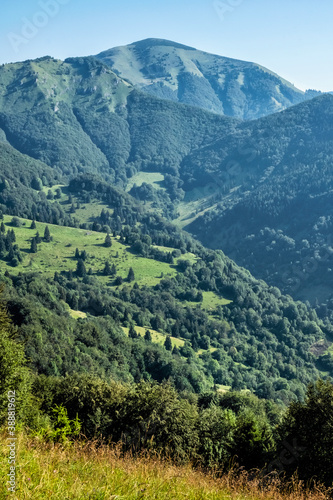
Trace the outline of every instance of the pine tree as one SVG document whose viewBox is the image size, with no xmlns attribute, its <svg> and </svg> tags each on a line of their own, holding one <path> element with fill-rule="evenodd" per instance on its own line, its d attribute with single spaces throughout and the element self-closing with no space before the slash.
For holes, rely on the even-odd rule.
<svg viewBox="0 0 333 500">
<path fill-rule="evenodd" d="M 84 263 L 80 258 L 77 263 L 76 271 L 76 275 L 79 277 L 85 277 L 87 273 L 86 274 L 86 269 Z"/>
<path fill-rule="evenodd" d="M 5 226 L 3 222 L 1 222 L 0 231 L 1 233 L 5 233 L 6 231 L 6 230 Z"/>
<path fill-rule="evenodd" d="M 51 237 L 50 232 L 48 226 L 46 226 L 44 232 L 44 236 L 43 238 L 45 242 L 49 242 L 51 241 Z"/>
<path fill-rule="evenodd" d="M 30 229 L 36 229 L 36 224 L 35 220 L 32 220 L 30 227 Z"/>
<path fill-rule="evenodd" d="M 9 245 L 9 243 L 14 243 L 16 240 L 16 238 L 14 230 L 13 229 L 8 231 L 6 237 L 6 241 Z"/>
<path fill-rule="evenodd" d="M 138 335 L 133 324 L 130 325 L 129 333 L 129 337 L 133 339 L 139 338 L 138 337 Z"/>
<path fill-rule="evenodd" d="M 30 251 L 32 253 L 37 253 L 37 247 L 36 238 L 34 238 L 36 237 L 32 238 L 31 242 L 31 246 Z"/>
<path fill-rule="evenodd" d="M 72 299 L 71 308 L 76 311 L 79 309 L 79 305 L 77 296 L 75 294 Z"/>
<path fill-rule="evenodd" d="M 76 248 L 75 253 L 74 259 L 75 258 L 77 261 L 80 257 L 80 253 L 78 248 Z"/>
<path fill-rule="evenodd" d="M 11 242 L 8 250 L 8 252 L 7 259 L 5 259 L 9 262 L 11 262 L 15 257 L 15 253 L 12 245 Z"/>
<path fill-rule="evenodd" d="M 172 351 L 173 348 L 172 345 L 171 337 L 168 335 L 166 338 L 165 343 L 164 341 L 164 346 L 166 350 L 171 351 Z"/>
<path fill-rule="evenodd" d="M 117 271 L 115 264 L 113 262 L 111 269 L 111 276 L 115 276 Z"/>
<path fill-rule="evenodd" d="M 106 247 L 110 247 L 112 246 L 112 242 L 111 239 L 110 234 L 107 234 L 105 239 L 104 246 Z"/>
<path fill-rule="evenodd" d="M 3 258 L 5 254 L 6 250 L 5 240 L 1 234 L 0 237 L 0 258 Z"/>
<path fill-rule="evenodd" d="M 127 278 L 128 282 L 131 282 L 135 280 L 135 275 L 132 267 L 129 268 L 131 269 L 129 269 Z"/>
<path fill-rule="evenodd" d="M 105 265 L 103 270 L 103 274 L 106 276 L 110 276 L 111 274 L 111 267 L 109 262 L 107 261 L 106 260 Z"/>
<path fill-rule="evenodd" d="M 144 339 L 148 342 L 152 342 L 152 336 L 150 330 L 146 330 L 144 337 Z"/>
<path fill-rule="evenodd" d="M 42 239 L 40 236 L 38 231 L 37 231 L 35 236 L 36 242 L 37 244 L 41 243 Z"/>
</svg>

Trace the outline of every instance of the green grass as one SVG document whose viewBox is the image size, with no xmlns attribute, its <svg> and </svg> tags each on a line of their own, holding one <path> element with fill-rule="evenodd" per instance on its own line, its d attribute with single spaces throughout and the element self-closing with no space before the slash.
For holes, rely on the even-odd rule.
<svg viewBox="0 0 333 500">
<path fill-rule="evenodd" d="M 13 274 L 32 271 L 40 272 L 47 276 L 53 276 L 55 271 L 59 272 L 72 270 L 76 270 L 76 261 L 73 256 L 77 247 L 81 253 L 84 249 L 88 255 L 85 265 L 87 270 L 91 267 L 94 275 L 98 277 L 99 281 L 104 284 L 112 285 L 112 279 L 101 274 L 106 260 L 116 264 L 117 274 L 125 279 L 131 266 L 134 271 L 136 280 L 139 285 L 154 286 L 161 280 L 161 276 L 176 276 L 176 269 L 169 264 L 138 256 L 131 253 L 128 246 L 121 244 L 116 238 L 112 238 L 112 248 L 104 248 L 105 233 L 101 233 L 74 228 L 64 227 L 36 222 L 36 230 L 30 229 L 31 220 L 20 219 L 23 224 L 20 228 L 14 228 L 17 243 L 23 256 L 23 262 L 16 267 L 12 267 L 1 260 L 0 266 L 3 270 L 7 268 Z M 42 237 L 47 224 L 53 240 L 48 243 L 43 242 L 38 245 L 38 252 L 34 254 L 30 253 L 30 242 L 37 230 Z M 13 217 L 4 215 L 4 222 L 8 229 L 11 228 L 10 222 Z"/>
<path fill-rule="evenodd" d="M 135 329 L 137 333 L 138 334 L 142 337 L 144 337 L 146 330 L 150 330 L 152 338 L 152 342 L 162 345 L 164 344 L 166 338 L 166 334 L 164 333 L 159 332 L 150 328 L 151 327 L 143 327 L 135 326 Z M 174 337 L 172 337 L 171 336 L 172 346 L 181 347 L 185 344 L 185 341 L 182 339 Z M 128 337 L 129 332 L 129 328 L 123 327 L 122 328 L 123 330 Z"/>
<path fill-rule="evenodd" d="M 176 466 L 169 461 L 163 461 L 157 457 L 153 458 L 122 456 L 116 448 L 109 446 L 97 446 L 93 443 L 75 443 L 71 446 L 65 447 L 55 444 L 47 444 L 37 439 L 28 438 L 23 434 L 17 434 L 16 474 L 17 488 L 15 493 L 8 494 L 6 480 L 0 481 L 0 499 L 11 498 L 15 500 L 157 500 L 237 500 L 318 500 L 328 497 L 318 489 L 313 492 L 305 491 L 295 482 L 281 494 L 280 482 L 276 481 L 263 488 L 259 479 L 254 476 L 250 479 L 244 471 L 241 475 L 226 474 L 218 479 L 193 469 L 190 465 Z M 3 479 L 9 472 L 7 439 L 3 432 L 0 436 L 0 474 Z"/>
<path fill-rule="evenodd" d="M 97 200 L 92 200 L 91 202 L 86 204 L 84 203 L 80 203 L 80 208 L 75 208 L 75 212 L 74 214 L 70 214 L 71 204 L 67 204 L 66 210 L 72 217 L 80 223 L 86 223 L 92 222 L 95 218 L 99 217 L 103 209 L 113 214 L 113 210 L 110 209 L 108 205 L 104 203 Z M 77 199 L 74 197 L 72 197 L 73 201 L 75 207 L 77 206 Z"/>
<path fill-rule="evenodd" d="M 105 233 L 36 222 L 36 230 L 30 229 L 31 221 L 26 219 L 20 219 L 22 226 L 15 229 L 16 240 L 24 260 L 16 268 L 1 260 L 0 267 L 3 271 L 7 268 L 13 275 L 22 272 L 39 272 L 48 277 L 52 277 L 56 271 L 61 272 L 75 271 L 77 262 L 74 258 L 76 247 L 81 253 L 84 249 L 88 255 L 85 265 L 87 271 L 91 268 L 93 273 L 103 285 L 113 286 L 113 281 L 111 277 L 105 276 L 102 273 L 106 260 L 115 264 L 118 275 L 126 279 L 130 267 L 134 269 L 135 279 L 139 286 L 155 286 L 164 277 L 174 277 L 177 273 L 176 266 L 133 254 L 129 251 L 129 247 L 119 242 L 117 238 L 112 237 L 112 246 L 108 248 L 104 247 Z M 218 305 L 227 305 L 229 301 L 212 292 L 203 292 L 203 300 L 202 305 L 194 302 L 184 302 L 184 306 L 198 307 L 198 305 L 209 312 L 213 312 Z M 38 232 L 42 237 L 46 226 L 48 226 L 53 240 L 48 243 L 43 242 L 38 245 L 38 250 L 36 254 L 30 253 L 31 238 Z M 198 258 L 192 253 L 187 253 L 176 259 L 175 265 L 180 260 L 188 260 L 193 264 Z M 12 216 L 4 215 L 4 222 L 7 229 L 11 228 Z M 167 251 L 173 251 L 169 247 L 158 247 Z"/>
<path fill-rule="evenodd" d="M 162 184 L 164 180 L 164 176 L 162 173 L 158 172 L 139 172 L 129 179 L 127 184 L 126 191 L 129 192 L 134 185 L 135 183 L 138 187 L 140 186 L 144 183 L 151 184 L 154 188 L 159 189 L 165 189 L 160 185 Z"/>
<path fill-rule="evenodd" d="M 231 301 L 224 298 L 211 291 L 205 292 L 204 290 L 203 295 L 203 300 L 201 304 L 201 307 L 211 314 L 216 310 L 218 306 L 223 306 L 228 304 L 232 302 Z M 185 307 L 186 306 L 188 305 L 192 307 L 196 307 L 198 304 L 198 302 L 193 302 L 188 301 L 184 302 Z"/>
</svg>

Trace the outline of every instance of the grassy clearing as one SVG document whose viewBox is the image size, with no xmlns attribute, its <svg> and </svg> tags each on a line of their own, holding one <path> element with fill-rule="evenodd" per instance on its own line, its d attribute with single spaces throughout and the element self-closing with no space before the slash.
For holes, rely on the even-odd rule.
<svg viewBox="0 0 333 500">
<path fill-rule="evenodd" d="M 72 214 L 73 218 L 81 223 L 90 222 L 92 221 L 100 215 L 103 209 L 113 214 L 113 210 L 108 207 L 108 205 L 96 200 L 86 204 L 80 204 L 80 208 L 76 208 L 74 214 Z M 70 213 L 69 209 L 67 209 L 67 212 Z M 77 206 L 76 203 L 73 205 Z"/>
<path fill-rule="evenodd" d="M 72 318 L 73 317 L 75 319 L 79 319 L 79 318 L 83 319 L 87 317 L 87 314 L 81 311 L 78 311 L 70 309 L 69 311 Z"/>
<path fill-rule="evenodd" d="M 167 335 L 147 327 L 143 327 L 135 326 L 135 329 L 137 333 L 138 334 L 142 337 L 144 337 L 146 330 L 150 330 L 152 338 L 152 342 L 162 345 L 164 344 Z M 179 338 L 171 337 L 172 345 L 177 347 L 181 347 L 185 344 L 184 340 Z M 128 337 L 129 332 L 129 328 L 123 327 L 122 328 L 123 330 Z"/>
<path fill-rule="evenodd" d="M 228 304 L 232 302 L 233 301 L 231 301 L 219 296 L 213 292 L 203 292 L 203 300 L 201 304 L 201 307 L 207 311 L 207 312 L 212 313 L 216 310 L 218 306 L 223 306 Z M 183 303 L 188 306 L 195 307 L 199 304 L 196 302 L 192 302 L 188 301 Z"/>
<path fill-rule="evenodd" d="M 8 269 L 10 273 L 15 274 L 22 272 L 39 272 L 48 277 L 52 277 L 56 271 L 61 272 L 75 271 L 77 262 L 74 257 L 76 247 L 80 253 L 85 250 L 88 256 L 85 265 L 87 272 L 91 267 L 93 275 L 104 285 L 113 286 L 113 278 L 102 274 L 106 260 L 116 266 L 117 274 L 126 280 L 129 268 L 134 268 L 135 280 L 139 286 L 154 286 L 160 282 L 163 277 L 174 277 L 177 273 L 176 266 L 133 254 L 129 251 L 129 247 L 119 242 L 117 238 L 112 237 L 112 246 L 108 248 L 104 246 L 105 234 L 93 231 L 36 222 L 36 229 L 30 229 L 31 220 L 20 219 L 22 226 L 15 229 L 16 241 L 23 257 L 23 262 L 16 267 L 11 267 L 8 263 L 1 261 L 0 265 L 2 270 Z M 202 307 L 208 311 L 214 311 L 218 305 L 222 306 L 230 302 L 211 292 L 203 292 L 203 300 Z M 43 242 L 38 244 L 38 253 L 30 253 L 31 240 L 38 232 L 42 238 L 46 226 L 48 226 L 53 240 L 48 243 Z M 188 260 L 192 263 L 196 262 L 197 256 L 191 253 L 187 253 L 176 259 L 175 264 L 180 260 Z M 11 229 L 12 216 L 4 215 L 4 222 L 7 229 Z M 199 303 L 184 302 L 184 306 L 197 307 Z M 159 247 L 171 252 L 172 249 L 165 247 Z"/>
<path fill-rule="evenodd" d="M 18 434 L 16 468 L 17 488 L 15 493 L 8 494 L 6 482 L 2 481 L 0 485 L 0 499 L 11 498 L 15 500 L 43 500 L 47 498 L 54 500 L 139 500 L 147 499 L 162 500 L 260 500 L 321 500 L 328 497 L 325 493 L 318 490 L 314 492 L 302 491 L 300 485 L 295 482 L 283 494 L 279 490 L 279 481 L 272 481 L 266 489 L 262 488 L 258 479 L 251 479 L 244 473 L 237 477 L 230 473 L 217 480 L 188 466 L 176 466 L 167 461 L 162 461 L 157 458 L 134 458 L 130 456 L 122 457 L 116 448 L 104 446 L 98 448 L 94 443 L 78 444 L 65 448 L 59 445 L 48 444 Z M 8 450 L 5 434 L 2 434 L 0 440 L 0 476 L 5 478 L 9 471 L 7 462 Z"/>
<path fill-rule="evenodd" d="M 168 264 L 138 256 L 131 253 L 128 246 L 121 244 L 116 238 L 112 238 L 112 247 L 108 248 L 104 247 L 105 234 L 91 231 L 36 222 L 36 230 L 30 229 L 31 220 L 20 219 L 23 225 L 18 228 L 14 228 L 17 243 L 23 256 L 23 262 L 16 267 L 12 267 L 1 261 L 2 269 L 6 268 L 13 274 L 32 271 L 40 272 L 47 276 L 53 276 L 55 271 L 59 272 L 72 270 L 76 270 L 76 261 L 73 256 L 77 247 L 81 253 L 84 249 L 89 254 L 85 264 L 87 271 L 91 266 L 93 274 L 104 284 L 112 286 L 111 278 L 102 274 L 106 259 L 116 265 L 118 275 L 126 279 L 130 266 L 134 270 L 135 278 L 139 285 L 153 286 L 160 282 L 162 276 L 176 276 L 176 269 Z M 38 250 L 36 254 L 30 253 L 31 238 L 38 232 L 42 237 L 47 224 L 53 240 L 48 243 L 43 242 L 38 245 Z M 11 216 L 4 216 L 4 222 L 9 230 L 10 227 Z"/>
<path fill-rule="evenodd" d="M 159 172 L 139 172 L 128 180 L 128 185 L 127 183 L 126 191 L 129 192 L 134 185 L 135 183 L 138 187 L 145 183 L 152 185 L 155 189 L 164 189 L 161 185 L 164 181 L 164 175 Z"/>
</svg>

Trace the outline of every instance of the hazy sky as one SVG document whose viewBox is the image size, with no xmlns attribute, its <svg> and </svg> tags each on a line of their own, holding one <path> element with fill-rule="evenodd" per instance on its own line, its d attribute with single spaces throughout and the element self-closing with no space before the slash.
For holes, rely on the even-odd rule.
<svg viewBox="0 0 333 500">
<path fill-rule="evenodd" d="M 165 38 L 217 54 L 258 63 L 269 68 L 302 89 L 313 88 L 325 91 L 333 90 L 333 28 L 333 0 L 222 0 L 125 0 L 119 1 L 105 0 L 1 0 L 0 37 L 0 63 L 12 62 L 48 55 L 62 59 L 70 56 L 91 55 L 118 45 L 123 45 L 149 37 Z"/>
</svg>

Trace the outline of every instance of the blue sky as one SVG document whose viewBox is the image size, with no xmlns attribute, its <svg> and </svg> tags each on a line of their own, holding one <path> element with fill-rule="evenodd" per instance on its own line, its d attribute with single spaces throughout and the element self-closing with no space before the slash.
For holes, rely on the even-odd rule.
<svg viewBox="0 0 333 500">
<path fill-rule="evenodd" d="M 150 37 L 165 38 L 217 54 L 258 63 L 269 68 L 302 89 L 314 88 L 326 91 L 333 90 L 333 32 L 332 28 L 333 4 L 331 0 L 312 1 L 304 0 L 138 0 L 109 1 L 105 0 L 2 0 L 0 26 L 0 64 L 50 55 L 62 59 L 72 56 L 95 54 L 106 49 Z"/>
</svg>

